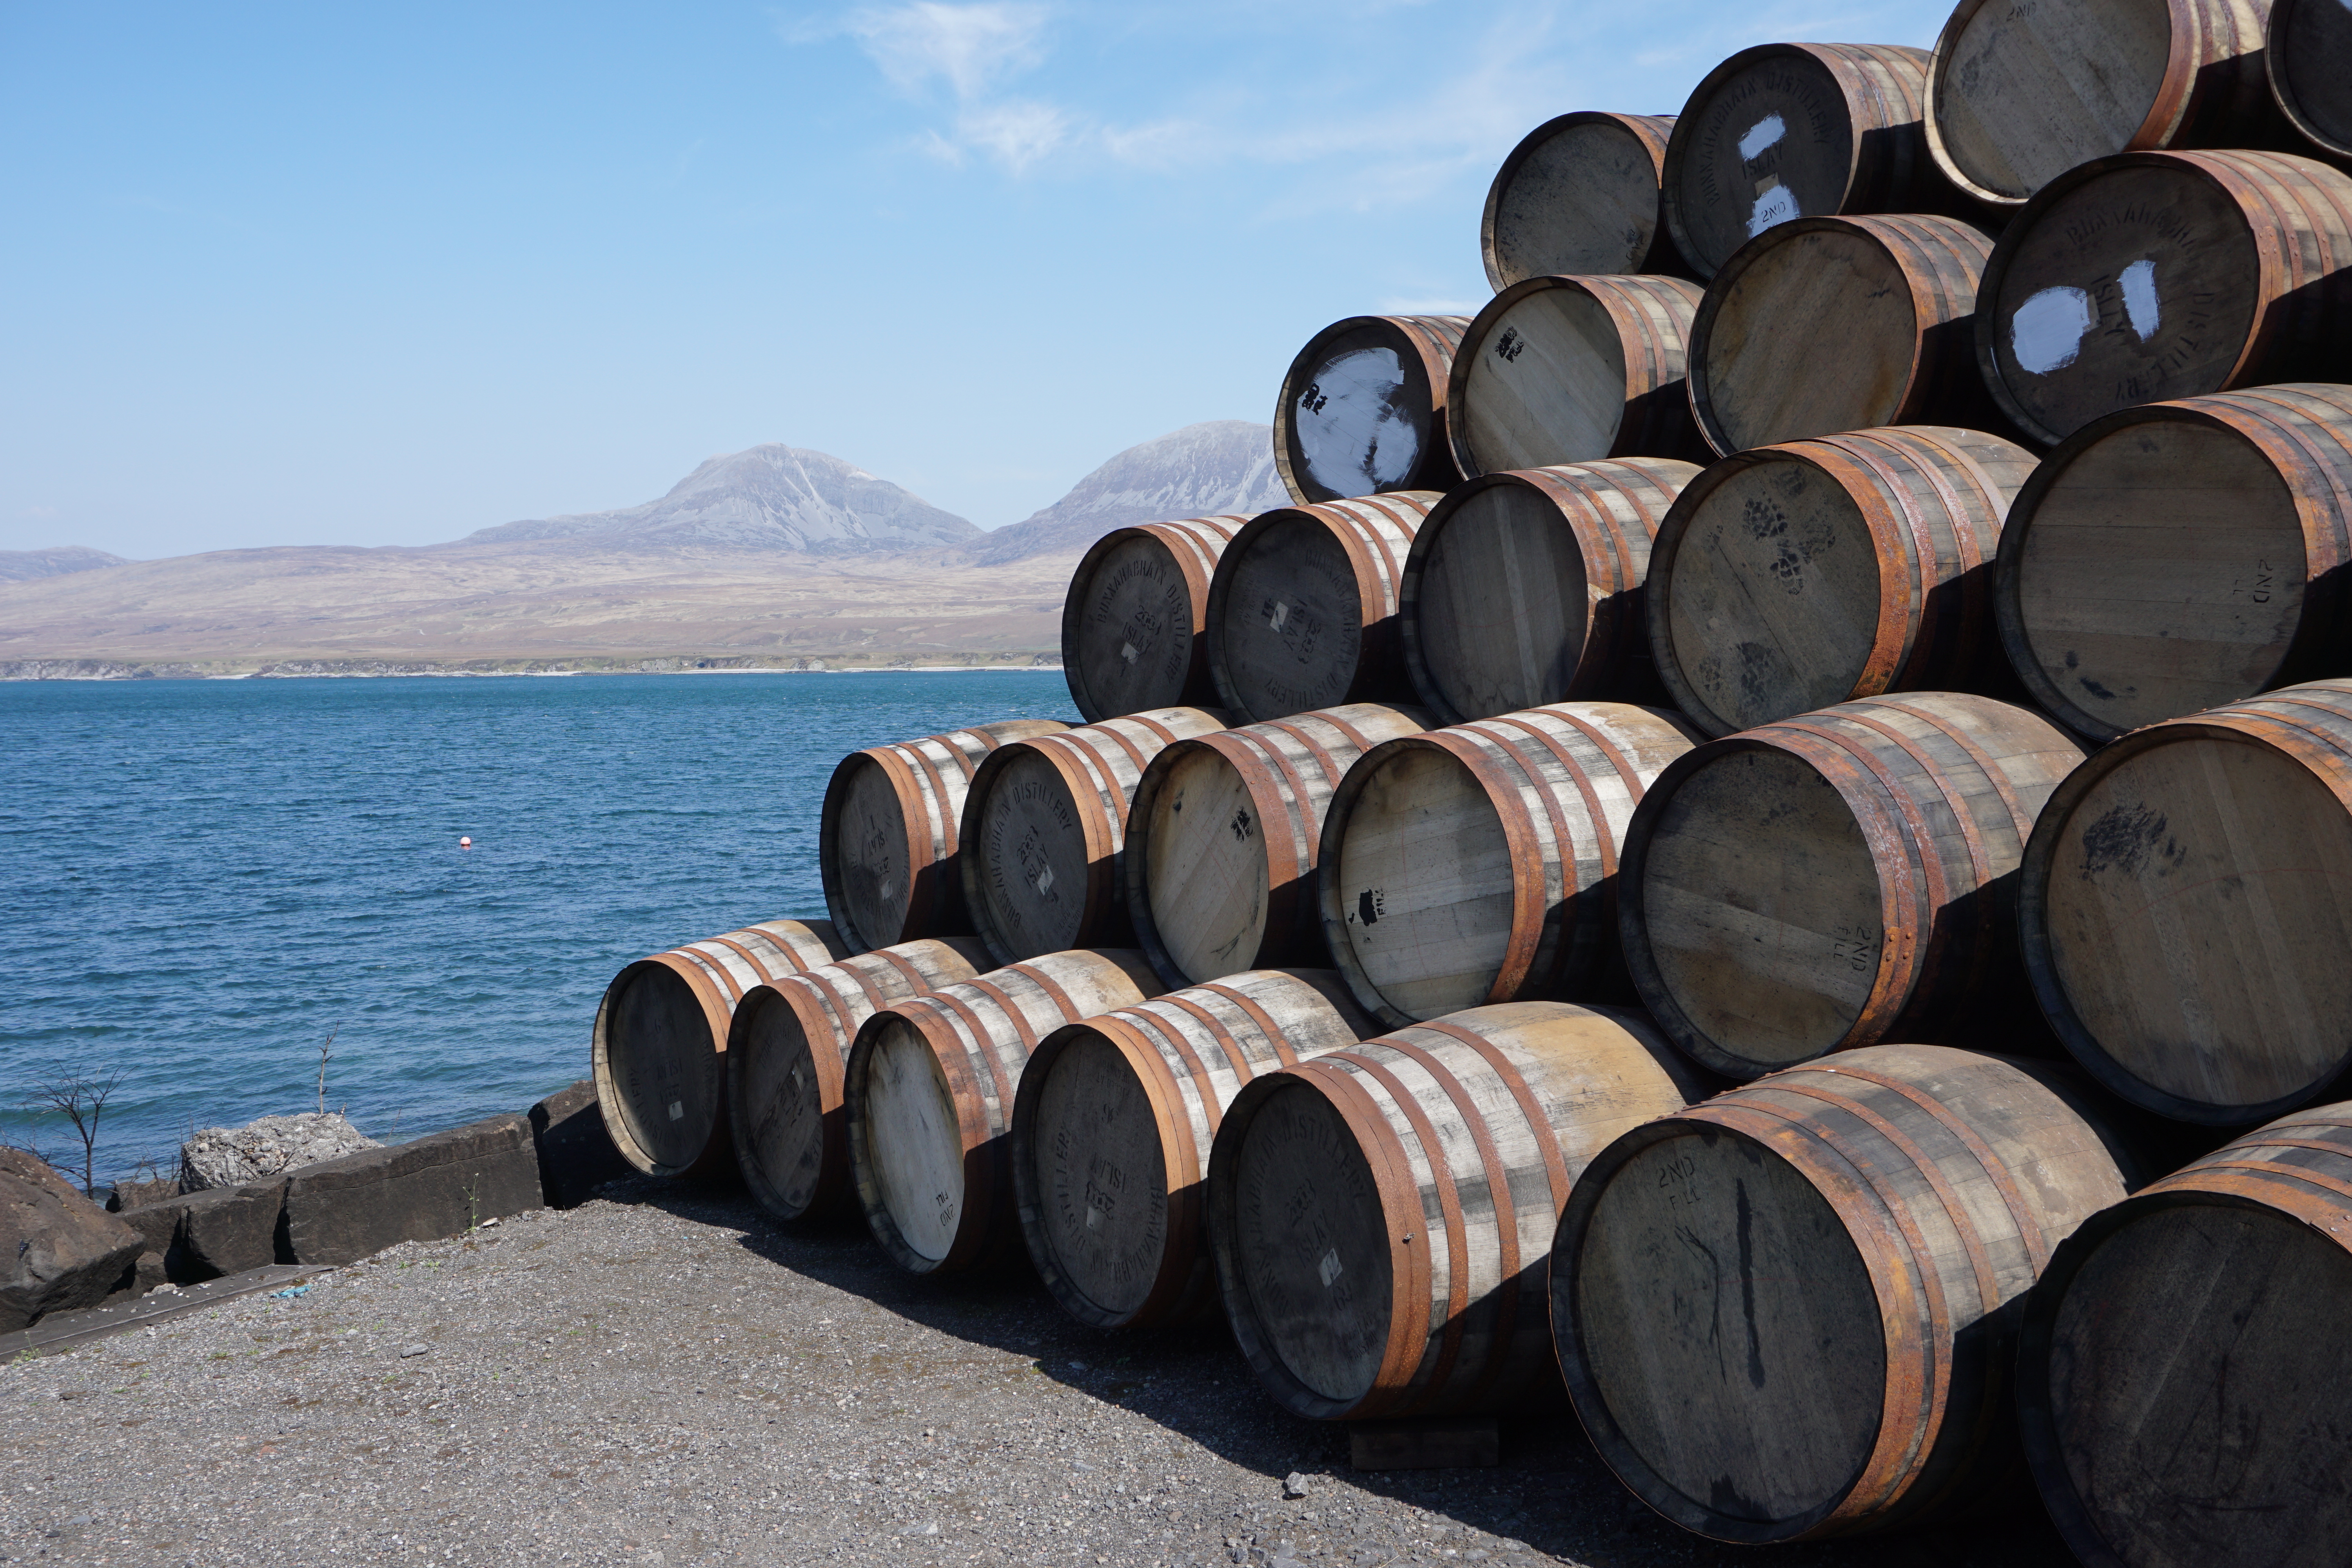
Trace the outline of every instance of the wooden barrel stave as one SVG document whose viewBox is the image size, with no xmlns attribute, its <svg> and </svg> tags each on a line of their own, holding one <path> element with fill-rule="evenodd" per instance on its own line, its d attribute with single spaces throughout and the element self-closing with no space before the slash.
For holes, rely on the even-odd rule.
<svg viewBox="0 0 2352 1568">
<path fill-rule="evenodd" d="M 757 924 L 631 963 L 615 976 L 601 1000 L 592 1036 L 592 1064 L 601 1113 L 616 1149 L 634 1167 L 649 1174 L 703 1176 L 731 1169 L 724 1057 L 733 1012 L 747 990 L 794 973 L 841 960 L 849 951 L 830 921 L 779 920 Z"/>
<path fill-rule="evenodd" d="M 1300 506 L 1395 491 L 1444 490 L 1459 480 L 1447 428 L 1447 399 L 1451 365 L 1468 318 L 1454 316 L 1348 317 L 1316 334 L 1296 357 L 1285 377 L 1274 422 L 1275 462 L 1290 494 Z"/>
<path fill-rule="evenodd" d="M 1359 758 L 1326 809 L 1318 887 L 1326 942 L 1351 990 L 1365 1008 L 1391 1025 L 1409 1024 L 1470 1006 L 1560 996 L 1604 999 L 1616 989 L 1615 880 L 1618 846 L 1644 788 L 1696 740 L 1676 715 L 1621 703 L 1561 703 L 1389 742 Z"/>
<path fill-rule="evenodd" d="M 1362 1039 L 1379 1026 L 1354 1005 L 1336 974 L 1327 970 L 1265 969 L 1235 974 L 1066 1026 L 1042 1040 L 1024 1070 L 1011 1129 L 1012 1166 L 1021 1227 L 1033 1260 L 1055 1300 L 1077 1320 L 1098 1328 L 1150 1328 L 1194 1319 L 1214 1300 L 1214 1280 L 1203 1232 L 1206 1173 L 1211 1144 L 1233 1096 L 1255 1077 Z"/>
<path fill-rule="evenodd" d="M 1653 783 L 1623 836 L 1617 906 L 1626 962 L 1640 997 L 1668 1037 L 1710 1068 L 1741 1079 L 1831 1053 L 1895 1038 L 1963 1043 L 1983 1037 L 2021 1049 L 2042 1037 L 2020 968 L 2015 932 L 2016 872 L 2043 803 L 2083 756 L 2078 746 L 2039 715 L 1985 698 L 1927 692 L 1857 700 L 1706 743 L 1678 759 Z"/>
<path fill-rule="evenodd" d="M 858 1028 L 844 1072 L 844 1098 L 853 1186 L 872 1234 L 895 1264 L 917 1274 L 956 1272 L 993 1258 L 1009 1245 L 1018 1247 L 1006 1134 L 1026 1059 L 1042 1037 L 1066 1024 L 1141 1002 L 1161 991 L 1139 952 L 1111 950 L 1055 953 L 1001 968 L 878 1009 Z"/>
<path fill-rule="evenodd" d="M 1202 735 L 1167 747 L 1147 767 L 1132 798 L 1124 861 L 1125 901 L 1137 939 L 1162 977 L 1172 984 L 1194 984 L 1245 971 L 1324 962 L 1323 932 L 1312 886 L 1325 810 L 1347 769 L 1370 747 L 1430 728 L 1429 715 L 1415 710 L 1364 702 Z"/>
<path fill-rule="evenodd" d="M 1481 220 L 1481 249 L 1487 279 L 1496 293 L 1536 276 L 1678 273 L 1685 269 L 1664 218 L 1658 182 L 1673 117 L 1576 110 L 1548 121 L 1528 133 L 1507 157 L 1490 185 Z"/>
<path fill-rule="evenodd" d="M 1255 1079 L 1234 1097 L 1211 1151 L 1208 1228 L 1222 1294 L 1237 1341 L 1268 1392 L 1291 1413 L 1315 1419 L 1456 1415 L 1537 1403 L 1557 1388 L 1546 1324 L 1546 1255 L 1559 1210 L 1586 1160 L 1625 1129 L 1687 1104 L 1708 1088 L 1635 1014 L 1546 1002 L 1477 1008 L 1336 1050 Z"/>
<path fill-rule="evenodd" d="M 2332 0 L 2272 0 L 2266 31 L 2265 70 L 2272 95 L 2283 117 L 2311 148 L 2339 160 L 2352 156 L 2352 86 L 2340 64 L 2352 55 L 2352 13 Z"/>
<path fill-rule="evenodd" d="M 843 1079 L 847 1051 L 863 1022 L 877 1009 L 950 984 L 969 980 L 991 965 L 983 948 L 971 938 L 924 939 L 883 948 L 767 982 L 745 993 L 731 1019 L 726 1058 L 730 1131 L 738 1167 L 751 1194 L 768 1212 L 790 1222 L 845 1209 L 850 1194 Z"/>
<path fill-rule="evenodd" d="M 1112 531 L 1091 545 L 1074 573 L 1064 605 L 1061 639 L 1065 674 L 1076 706 L 1089 723 L 1146 710 L 1214 702 L 1203 639 L 1208 586 L 1222 552 L 1248 517 L 1221 516 L 1141 524 Z"/>
<path fill-rule="evenodd" d="M 2095 1095 L 2059 1068 L 1933 1046 L 1874 1046 L 1771 1076 L 1629 1131 L 1590 1162 L 1563 1213 L 1551 1259 L 1551 1316 L 1559 1361 L 1580 1419 L 1612 1470 L 1648 1504 L 1684 1527 L 1721 1541 L 1760 1543 L 1878 1531 L 1960 1516 L 2002 1503 L 2011 1463 L 2007 1373 L 2017 1310 L 2054 1245 L 2095 1211 L 2120 1199 L 2141 1173 L 2135 1155 L 2101 1120 Z"/>
</svg>

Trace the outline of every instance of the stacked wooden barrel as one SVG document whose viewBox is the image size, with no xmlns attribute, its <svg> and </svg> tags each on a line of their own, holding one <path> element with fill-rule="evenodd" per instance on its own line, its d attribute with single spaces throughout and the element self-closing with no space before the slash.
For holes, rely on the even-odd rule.
<svg viewBox="0 0 2352 1568">
<path fill-rule="evenodd" d="M 1204 637 L 1209 584 L 1224 548 L 1249 518 L 1235 514 L 1114 529 L 1090 547 L 1074 573 L 1061 623 L 1063 664 L 1074 702 L 1089 723 L 1151 709 L 1214 704 Z"/>
<path fill-rule="evenodd" d="M 1294 499 L 1302 505 L 1356 498 L 1385 491 L 1445 488 L 1459 479 L 1448 431 L 1446 403 L 1452 363 L 1468 320 L 1451 316 L 1345 318 L 1317 333 L 1296 357 L 1283 384 L 1275 421 L 1276 464 Z"/>
</svg>

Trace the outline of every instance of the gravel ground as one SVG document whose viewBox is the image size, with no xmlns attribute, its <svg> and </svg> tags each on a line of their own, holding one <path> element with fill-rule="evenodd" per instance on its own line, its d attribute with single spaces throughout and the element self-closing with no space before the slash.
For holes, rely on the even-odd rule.
<svg viewBox="0 0 2352 1568">
<path fill-rule="evenodd" d="M 121 1563 L 1691 1563 L 2019 1568 L 2071 1561 L 2031 1504 L 1990 1531 L 1823 1547 L 1730 1551 L 1689 1537 L 1633 1502 L 1598 1462 L 1568 1413 L 1506 1422 L 1499 1468 L 1443 1472 L 1351 1472 L 1343 1432 L 1291 1418 L 1266 1401 L 1221 1329 L 1117 1339 L 1071 1324 L 1027 1277 L 922 1282 L 900 1275 L 858 1233 L 779 1231 L 737 1193 L 628 1182 L 579 1210 L 523 1215 L 460 1240 L 407 1246 L 316 1279 L 299 1299 L 253 1298 L 0 1372 L 0 1560 Z M 1306 1496 L 1285 1499 L 1291 1474 L 1304 1474 Z"/>
</svg>

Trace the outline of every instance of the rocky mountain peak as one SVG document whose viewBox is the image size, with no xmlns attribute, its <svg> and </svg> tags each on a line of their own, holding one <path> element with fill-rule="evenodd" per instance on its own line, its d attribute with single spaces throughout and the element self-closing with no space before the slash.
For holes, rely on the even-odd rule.
<svg viewBox="0 0 2352 1568">
<path fill-rule="evenodd" d="M 1270 426 L 1229 419 L 1196 424 L 1124 450 L 1082 479 L 1066 496 L 1024 521 L 990 532 L 970 551 L 975 564 L 994 565 L 1046 554 L 1076 553 L 1115 528 L 1139 522 L 1230 513 L 1253 514 L 1290 503 L 1274 464 Z"/>
</svg>

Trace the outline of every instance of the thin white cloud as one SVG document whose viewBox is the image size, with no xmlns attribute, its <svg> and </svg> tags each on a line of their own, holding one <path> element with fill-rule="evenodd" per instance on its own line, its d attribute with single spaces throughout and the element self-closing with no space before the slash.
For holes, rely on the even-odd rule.
<svg viewBox="0 0 2352 1568">
<path fill-rule="evenodd" d="M 1081 130 L 1075 117 L 1054 106 L 1041 102 L 1013 101 L 970 110 L 958 115 L 955 128 L 961 142 L 992 157 L 1017 175 L 1070 143 Z"/>
<path fill-rule="evenodd" d="M 959 101 L 970 102 L 1000 81 L 1042 62 L 1047 11 L 1040 5 L 992 3 L 956 5 L 920 0 L 916 4 L 889 7 L 865 7 L 852 13 L 843 25 L 893 85 L 903 91 L 919 91 L 935 79 L 944 81 Z"/>
</svg>

